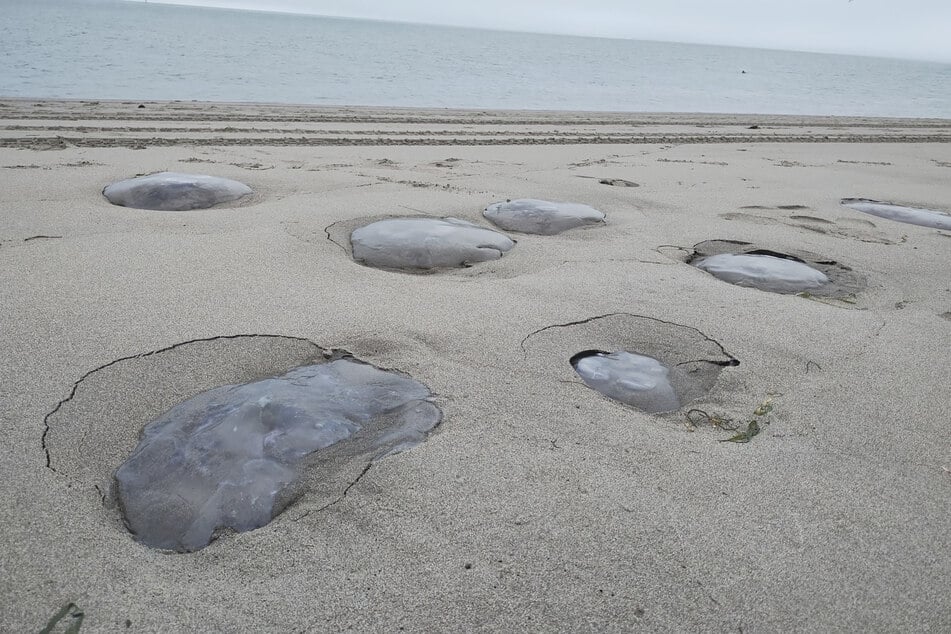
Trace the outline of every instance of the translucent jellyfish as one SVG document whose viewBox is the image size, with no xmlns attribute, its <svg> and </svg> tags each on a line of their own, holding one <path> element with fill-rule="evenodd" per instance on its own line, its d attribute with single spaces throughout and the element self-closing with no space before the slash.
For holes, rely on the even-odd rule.
<svg viewBox="0 0 951 634">
<path fill-rule="evenodd" d="M 861 212 L 895 221 L 942 230 L 951 231 L 951 215 L 934 210 L 900 205 L 867 199 L 855 198 L 846 198 L 841 201 L 842 205 Z"/>
<path fill-rule="evenodd" d="M 234 201 L 251 194 L 252 190 L 246 185 L 234 180 L 204 175 L 163 172 L 117 182 L 104 188 L 103 194 L 112 204 L 133 208 L 163 211 L 182 211 L 209 208 L 222 203 Z"/>
<path fill-rule="evenodd" d="M 829 282 L 829 278 L 823 273 L 797 260 L 766 255 L 724 253 L 694 260 L 690 263 L 724 281 L 737 285 L 756 288 L 761 290 L 782 293 L 795 293 L 818 288 Z"/>
<path fill-rule="evenodd" d="M 411 378 L 348 359 L 340 359 L 332 362 L 301 367 L 279 376 L 240 385 L 228 385 L 209 390 L 174 407 L 146 426 L 138 446 L 116 472 L 117 496 L 128 527 L 139 541 L 156 548 L 190 552 L 207 546 L 222 528 L 242 533 L 265 525 L 293 500 L 302 472 L 327 451 L 333 455 L 382 457 L 418 445 L 441 420 L 441 412 L 429 399 L 431 394 L 425 386 Z"/>
<path fill-rule="evenodd" d="M 505 230 L 531 234 L 554 235 L 564 231 L 585 225 L 604 223 L 605 214 L 587 205 L 575 203 L 555 202 L 531 199 L 519 199 L 503 202 L 493 203 L 486 208 L 483 215 L 495 225 Z"/>
<path fill-rule="evenodd" d="M 500 259 L 504 253 L 512 249 L 515 243 L 505 235 L 455 218 L 436 219 L 426 218 L 399 218 L 378 221 L 354 230 L 351 235 L 353 259 L 377 268 L 423 270 L 466 266 L 473 263 Z"/>
<path fill-rule="evenodd" d="M 672 411 L 678 409 L 681 403 L 670 380 L 670 370 L 654 358 L 623 351 L 608 353 L 600 351 L 587 351 L 576 355 L 570 360 L 572 365 L 585 384 L 606 396 L 649 413 L 656 413 Z"/>
</svg>

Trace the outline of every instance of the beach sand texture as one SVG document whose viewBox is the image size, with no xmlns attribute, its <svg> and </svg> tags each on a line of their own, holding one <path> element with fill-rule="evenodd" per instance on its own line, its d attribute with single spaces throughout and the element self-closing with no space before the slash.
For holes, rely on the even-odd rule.
<svg viewBox="0 0 951 634">
<path fill-rule="evenodd" d="M 456 111 L 138 102 L 0 101 L 0 535 L 0 631 L 35 631 L 70 601 L 84 611 L 83 631 L 559 630 L 734 631 L 946 631 L 951 628 L 951 537 L 951 459 L 947 417 L 951 389 L 951 233 L 862 214 L 839 205 L 842 197 L 862 197 L 951 211 L 951 122 L 735 115 L 653 115 Z M 134 447 L 142 426 L 181 400 L 214 386 L 274 375 L 318 357 L 339 349 L 376 366 L 405 372 L 431 389 L 445 419 L 425 444 L 377 462 L 343 461 L 265 528 L 221 538 L 195 554 L 166 554 L 135 542 L 108 505 L 111 475 Z M 509 234 L 518 244 L 499 260 L 432 274 L 406 274 L 368 268 L 350 259 L 348 232 L 368 220 L 391 216 L 450 216 L 491 228 L 480 212 L 490 203 L 518 197 L 587 203 L 608 214 L 605 223 L 550 236 Z M 730 285 L 686 263 L 694 245 L 709 240 L 739 240 L 773 252 L 809 252 L 850 268 L 863 283 L 858 293 L 831 298 L 783 295 Z M 586 387 L 568 363 L 578 351 L 626 348 L 689 363 L 721 362 L 678 412 L 652 416 L 611 401 Z M 111 182 L 158 171 L 195 172 L 239 180 L 255 190 L 250 199 L 208 210 L 157 212 L 111 206 L 100 193 Z M 734 433 L 686 420 L 691 407 L 746 422 L 768 397 L 774 407 L 749 443 L 722 442 Z"/>
</svg>

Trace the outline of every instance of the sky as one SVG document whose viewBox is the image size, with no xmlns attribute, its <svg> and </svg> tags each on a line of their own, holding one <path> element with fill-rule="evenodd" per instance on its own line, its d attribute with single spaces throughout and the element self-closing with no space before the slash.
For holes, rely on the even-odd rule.
<svg viewBox="0 0 951 634">
<path fill-rule="evenodd" d="M 951 0 L 477 0 L 151 0 L 164 3 L 311 14 L 522 31 L 698 43 L 895 57 L 951 62 Z"/>
</svg>

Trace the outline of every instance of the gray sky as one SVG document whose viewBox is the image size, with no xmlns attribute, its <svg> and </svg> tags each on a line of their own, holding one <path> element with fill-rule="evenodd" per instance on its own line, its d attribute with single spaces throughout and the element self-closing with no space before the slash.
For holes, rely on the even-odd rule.
<svg viewBox="0 0 951 634">
<path fill-rule="evenodd" d="M 925 59 L 951 62 L 951 0 L 515 0 L 152 0 L 158 2 L 429 23 L 513 30 L 718 44 Z"/>
</svg>

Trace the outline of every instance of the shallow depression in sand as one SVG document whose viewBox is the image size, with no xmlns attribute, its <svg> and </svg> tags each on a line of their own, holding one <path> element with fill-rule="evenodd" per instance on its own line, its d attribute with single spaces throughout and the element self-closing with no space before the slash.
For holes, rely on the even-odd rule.
<svg viewBox="0 0 951 634">
<path fill-rule="evenodd" d="M 845 198 L 840 201 L 843 206 L 868 214 L 900 222 L 942 230 L 951 231 L 951 214 L 944 213 L 936 210 L 899 205 L 893 203 L 859 198 Z"/>
<path fill-rule="evenodd" d="M 499 259 L 515 246 L 515 242 L 501 233 L 455 218 L 392 218 L 371 223 L 352 232 L 350 237 L 353 259 L 376 268 L 403 270 L 429 270 L 464 267 L 475 263 Z"/>
<path fill-rule="evenodd" d="M 495 225 L 505 230 L 538 235 L 554 235 L 567 230 L 587 225 L 603 223 L 605 219 L 605 213 L 585 204 L 565 202 L 555 202 L 533 199 L 517 199 L 490 204 L 482 214 Z"/>
<path fill-rule="evenodd" d="M 658 413 L 676 410 L 681 404 L 669 377 L 671 370 L 653 358 L 624 351 L 610 353 L 602 351 L 586 351 L 572 356 L 570 363 L 586 385 L 611 398 L 649 413 Z"/>
<path fill-rule="evenodd" d="M 695 328 L 644 316 L 625 313 L 616 313 L 564 324 L 556 324 L 540 329 L 526 337 L 522 345 L 525 355 L 526 371 L 548 375 L 553 385 L 571 386 L 584 385 L 584 393 L 571 392 L 564 396 L 590 397 L 596 391 L 613 400 L 649 413 L 660 413 L 674 411 L 710 392 L 724 367 L 737 366 L 739 362 L 716 341 Z M 567 359 L 565 350 L 579 351 Z"/>
<path fill-rule="evenodd" d="M 243 532 L 263 526 L 298 499 L 336 499 L 370 462 L 418 445 L 442 419 L 427 387 L 406 375 L 374 367 L 341 353 L 330 353 L 305 340 L 280 337 L 250 336 L 190 342 L 161 351 L 114 362 L 82 378 L 72 395 L 47 417 L 48 432 L 43 439 L 52 470 L 96 488 L 114 519 L 147 546 L 186 553 L 203 548 L 225 531 Z"/>
<path fill-rule="evenodd" d="M 163 172 L 122 181 L 106 186 L 102 194 L 113 204 L 120 206 L 157 211 L 181 211 L 209 208 L 223 203 L 235 201 L 253 193 L 250 187 L 237 181 L 213 176 L 170 172 Z"/>
</svg>

